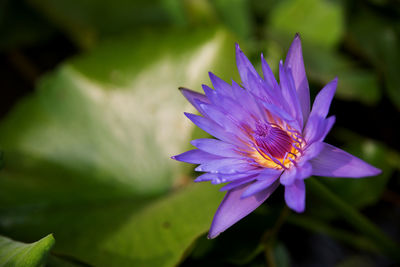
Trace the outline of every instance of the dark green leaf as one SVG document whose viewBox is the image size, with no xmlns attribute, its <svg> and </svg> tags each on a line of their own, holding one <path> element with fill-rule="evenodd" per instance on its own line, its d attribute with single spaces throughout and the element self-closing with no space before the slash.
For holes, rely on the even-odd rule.
<svg viewBox="0 0 400 267">
<path fill-rule="evenodd" d="M 367 69 L 363 69 L 359 67 L 347 57 L 336 52 L 326 50 L 306 45 L 304 48 L 304 58 L 306 65 L 308 77 L 322 86 L 333 80 L 334 77 L 338 77 L 339 80 L 336 95 L 338 97 L 347 100 L 356 100 L 364 103 L 370 105 L 377 103 L 380 99 L 381 95 L 381 91 L 379 86 L 377 74 Z"/>
<path fill-rule="evenodd" d="M 354 207 L 361 208 L 375 203 L 379 200 L 386 185 L 394 170 L 390 163 L 389 159 L 390 155 L 389 150 L 385 145 L 376 141 L 362 137 L 347 130 L 336 130 L 336 137 L 344 141 L 346 145 L 341 148 L 352 154 L 361 158 L 367 162 L 379 168 L 383 171 L 381 175 L 359 179 L 331 179 L 327 178 L 323 180 L 329 187 L 334 192 L 342 199 Z"/>
<path fill-rule="evenodd" d="M 39 10 L 69 35 L 74 40 L 83 47 L 90 47 L 100 39 L 118 34 L 129 32 L 136 32 L 144 27 L 157 26 L 163 27 L 167 25 L 182 24 L 184 19 L 183 8 L 181 2 L 173 3 L 167 0 L 154 0 L 148 1 L 142 0 L 138 1 L 124 0 L 118 0 L 111 3 L 105 0 L 86 0 L 82 1 L 74 0 L 31 0 L 30 3 Z"/>
<path fill-rule="evenodd" d="M 31 45 L 46 40 L 55 31 L 54 26 L 50 25 L 46 20 L 36 13 L 34 9 L 30 7 L 23 1 L 4 0 L 0 4 L 0 50 L 13 49 L 22 46 Z"/>
<path fill-rule="evenodd" d="M 352 19 L 349 28 L 349 37 L 347 41 L 347 46 L 356 53 L 364 57 L 374 65 L 382 73 L 385 80 L 386 88 L 391 101 L 400 109 L 400 76 L 397 74 L 400 67 L 400 50 L 398 49 L 400 46 L 400 24 L 398 19 L 380 16 L 364 8 L 357 8 L 357 12 L 352 15 Z"/>
</svg>

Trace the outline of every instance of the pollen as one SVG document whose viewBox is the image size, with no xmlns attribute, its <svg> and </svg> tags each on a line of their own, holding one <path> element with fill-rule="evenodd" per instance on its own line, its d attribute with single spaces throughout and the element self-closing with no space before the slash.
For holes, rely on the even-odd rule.
<svg viewBox="0 0 400 267">
<path fill-rule="evenodd" d="M 257 123 L 256 128 L 253 132 L 252 137 L 253 140 L 251 156 L 260 166 L 264 167 L 280 169 L 286 169 L 295 162 L 296 158 L 301 154 L 302 140 L 296 132 L 282 129 L 280 126 L 272 123 Z"/>
</svg>

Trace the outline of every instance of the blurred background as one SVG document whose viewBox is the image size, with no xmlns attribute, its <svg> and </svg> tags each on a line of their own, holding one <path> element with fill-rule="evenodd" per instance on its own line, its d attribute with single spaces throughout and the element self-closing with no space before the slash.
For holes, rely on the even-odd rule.
<svg viewBox="0 0 400 267">
<path fill-rule="evenodd" d="M 0 244 L 0 265 L 13 266 L 365 266 L 399 266 L 400 215 L 400 121 L 400 2 L 395 0 L 340 1 L 336 0 L 142 0 L 0 0 L 0 7 Z M 234 45 L 236 41 L 259 71 L 262 52 L 276 75 L 279 60 L 283 59 L 296 32 L 302 36 L 304 60 L 313 98 L 323 86 L 337 76 L 340 81 L 330 114 L 336 115 L 336 124 L 326 140 L 384 170 L 380 176 L 356 180 L 346 179 L 312 178 L 307 180 L 306 213 L 296 215 L 285 207 L 281 187 L 258 209 L 214 240 L 207 240 L 206 235 L 214 213 L 223 197 L 218 186 L 192 183 L 194 166 L 173 161 L 169 158 L 190 148 L 189 140 L 206 134 L 193 127 L 182 113 L 194 111 L 176 89 L 181 86 L 200 91 L 201 84 L 209 84 L 208 70 L 228 81 L 239 80 L 235 64 Z"/>
</svg>

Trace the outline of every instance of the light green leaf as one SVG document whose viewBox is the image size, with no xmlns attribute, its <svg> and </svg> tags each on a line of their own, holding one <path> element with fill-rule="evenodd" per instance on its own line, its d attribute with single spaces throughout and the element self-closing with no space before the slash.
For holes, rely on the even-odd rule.
<svg viewBox="0 0 400 267">
<path fill-rule="evenodd" d="M 157 265 L 162 262 L 167 266 L 174 265 L 195 238 L 206 231 L 222 194 L 217 189 L 204 186 L 189 187 L 175 193 L 175 188 L 188 182 L 189 178 L 182 175 L 181 164 L 169 159 L 172 155 L 183 152 L 187 146 L 193 127 L 182 113 L 193 110 L 177 89 L 180 85 L 198 90 L 201 83 L 208 81 L 207 71 L 212 71 L 224 78 L 231 77 L 234 64 L 234 43 L 226 32 L 222 30 L 196 32 L 173 32 L 157 35 L 132 36 L 108 42 L 91 53 L 64 65 L 41 81 L 35 94 L 21 102 L 0 125 L 0 145 L 5 154 L 5 167 L 0 173 L 0 230 L 14 237 L 33 238 L 52 231 L 58 239 L 55 251 L 89 264 L 108 266 Z"/>
<path fill-rule="evenodd" d="M 322 47 L 329 48 L 334 47 L 342 37 L 344 25 L 344 13 L 342 8 L 338 1 L 316 0 L 284 0 L 275 6 L 271 13 L 270 23 L 268 26 L 270 30 L 278 33 L 292 39 L 296 32 L 300 33 L 304 40 L 309 43 Z"/>
<path fill-rule="evenodd" d="M 228 27 L 239 36 L 244 39 L 248 38 L 252 35 L 253 25 L 252 17 L 251 15 L 249 2 L 245 0 L 216 0 L 211 2 L 215 7 L 217 11 L 221 18 Z"/>
<path fill-rule="evenodd" d="M 20 266 L 29 267 L 44 266 L 48 254 L 53 246 L 55 241 L 52 235 L 49 235 L 36 242 L 29 244 L 18 242 L 2 236 L 0 236 L 0 266 Z"/>
</svg>

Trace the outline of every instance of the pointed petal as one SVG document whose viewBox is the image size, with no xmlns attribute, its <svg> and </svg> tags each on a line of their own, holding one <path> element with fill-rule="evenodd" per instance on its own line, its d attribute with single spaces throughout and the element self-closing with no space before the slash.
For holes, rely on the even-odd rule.
<svg viewBox="0 0 400 267">
<path fill-rule="evenodd" d="M 173 159 L 184 162 L 195 164 L 199 164 L 214 160 L 221 159 L 222 159 L 222 157 L 207 153 L 198 149 L 194 149 L 175 156 L 170 157 Z"/>
<path fill-rule="evenodd" d="M 214 216 L 212 224 L 209 231 L 208 238 L 214 238 L 238 221 L 250 213 L 263 203 L 272 193 L 278 185 L 272 186 L 267 189 L 247 198 L 243 199 L 240 197 L 243 193 L 251 184 L 246 184 L 232 190 L 228 191 L 219 207 Z"/>
<path fill-rule="evenodd" d="M 336 89 L 338 80 L 336 77 L 335 79 L 328 83 L 318 94 L 315 99 L 310 116 L 313 115 L 317 115 L 322 118 L 326 118 L 327 114 L 328 114 L 332 99 L 333 99 Z"/>
<path fill-rule="evenodd" d="M 296 119 L 301 127 L 303 128 L 303 123 L 302 108 L 301 110 L 299 99 L 297 94 L 296 91 L 294 83 L 293 78 L 290 72 L 290 68 L 288 69 L 284 67 L 282 61 L 281 61 L 279 65 L 279 74 L 282 93 L 283 99 L 284 97 L 286 104 L 287 102 L 287 106 L 286 110 L 288 110 L 290 114 L 291 112 L 292 117 L 296 118 Z"/>
<path fill-rule="evenodd" d="M 225 112 L 223 112 L 214 105 L 202 104 L 200 106 L 205 114 L 206 114 L 208 118 L 209 118 L 218 124 L 224 129 L 229 132 L 234 133 L 238 132 L 238 127 L 235 123 L 231 118 L 231 116 Z"/>
<path fill-rule="evenodd" d="M 266 61 L 263 56 L 262 54 L 261 56 L 262 68 L 264 79 L 264 80 L 268 86 L 268 90 L 270 90 L 276 93 L 279 93 L 279 86 L 273 73 L 271 69 Z"/>
<path fill-rule="evenodd" d="M 322 150 L 324 146 L 324 143 L 322 142 L 314 142 L 305 149 L 304 154 L 305 155 L 302 155 L 300 160 L 299 161 L 299 162 L 303 162 L 311 160 L 313 158 L 314 158 L 319 155 Z"/>
<path fill-rule="evenodd" d="M 323 131 L 317 140 L 314 141 L 320 141 L 322 142 L 331 130 L 334 124 L 335 124 L 336 118 L 334 115 L 331 116 L 325 119 L 324 124 L 324 129 Z"/>
<path fill-rule="evenodd" d="M 314 114 L 310 114 L 307 124 L 304 130 L 304 138 L 308 143 L 319 142 L 323 141 L 332 128 L 334 124 L 336 119 L 335 116 L 331 116 L 325 119 Z"/>
<path fill-rule="evenodd" d="M 219 139 L 223 141 L 226 141 L 230 143 L 235 143 L 236 139 L 236 138 L 233 134 L 226 131 L 220 126 L 214 122 L 207 118 L 200 116 L 188 113 L 184 113 L 193 123 L 206 132 Z"/>
<path fill-rule="evenodd" d="M 243 110 L 246 110 L 250 117 L 262 118 L 264 116 L 265 112 L 260 111 L 259 107 L 260 105 L 254 98 L 252 93 L 246 90 L 241 87 L 235 82 L 233 80 L 232 84 L 232 88 L 233 94 L 237 102 L 242 106 Z M 253 79 L 249 78 L 249 82 Z"/>
<path fill-rule="evenodd" d="M 301 43 L 300 37 L 297 33 L 289 49 L 285 62 L 285 68 L 290 68 L 294 81 L 296 89 L 299 99 L 302 111 L 303 117 L 303 122 L 307 121 L 308 116 L 310 112 L 310 102 L 309 87 L 306 75 L 305 70 L 303 59 Z"/>
<path fill-rule="evenodd" d="M 195 182 L 212 181 L 210 180 L 218 179 L 218 174 L 212 173 L 205 173 L 197 177 L 194 181 Z"/>
<path fill-rule="evenodd" d="M 249 184 L 249 183 L 254 181 L 255 179 L 256 181 L 256 175 L 248 175 L 250 176 L 239 179 L 233 181 L 225 185 L 221 188 L 220 187 L 220 191 L 230 191 L 239 187 L 245 184 Z"/>
<path fill-rule="evenodd" d="M 343 177 L 358 178 L 368 176 L 374 176 L 380 174 L 382 171 L 374 167 L 362 160 L 338 148 L 328 144 L 324 142 L 324 147 L 318 156 L 310 161 L 313 169 L 312 174 L 318 176 L 339 177 Z"/>
<path fill-rule="evenodd" d="M 179 88 L 181 92 L 188 101 L 203 115 L 204 115 L 199 105 L 199 103 L 210 103 L 210 102 L 205 95 L 198 93 L 189 89 L 184 88 L 180 87 L 182 88 Z"/>
<path fill-rule="evenodd" d="M 300 164 L 297 168 L 297 173 L 296 180 L 303 180 L 311 176 L 312 172 L 312 166 L 310 162 L 305 162 L 305 163 L 300 166 Z"/>
<path fill-rule="evenodd" d="M 264 102 L 263 105 L 269 112 L 288 124 L 289 125 L 293 128 L 298 131 L 301 129 L 299 124 L 297 120 L 295 120 L 292 116 L 282 109 L 279 108 L 279 107 L 272 104 L 269 104 Z"/>
<path fill-rule="evenodd" d="M 224 95 L 232 97 L 232 93 L 231 86 L 226 82 L 214 74 L 210 72 L 209 71 L 209 76 L 212 84 L 215 90 Z"/>
<path fill-rule="evenodd" d="M 234 158 L 220 158 L 215 160 L 209 161 L 207 161 L 195 168 L 195 171 L 204 172 L 221 173 L 226 174 L 230 174 L 249 171 L 255 169 L 255 167 L 249 164 L 247 160 L 240 159 Z"/>
<path fill-rule="evenodd" d="M 218 95 L 218 102 L 216 105 L 217 107 L 228 114 L 238 122 L 243 122 L 245 121 L 254 120 L 254 119 L 250 117 L 249 113 L 244 109 L 242 107 L 239 102 L 238 102 L 232 98 L 220 95 Z"/>
<path fill-rule="evenodd" d="M 295 167 L 293 166 L 287 170 L 285 170 L 282 174 L 280 178 L 280 183 L 285 186 L 293 184 L 294 180 L 295 182 L 296 174 L 297 172 Z"/>
<path fill-rule="evenodd" d="M 273 186 L 275 185 L 273 185 L 276 181 L 279 185 L 279 181 L 276 180 L 279 178 L 281 172 L 275 172 L 274 175 L 271 175 L 267 177 L 264 176 L 261 180 L 259 179 L 250 185 L 244 192 L 241 197 L 244 198 L 246 198 L 256 194 L 263 190 L 267 190 L 268 187 Z"/>
<path fill-rule="evenodd" d="M 255 76 L 259 76 L 257 72 L 251 63 L 241 50 L 238 44 L 236 44 L 236 58 L 237 66 L 243 85 L 247 88 L 249 83 L 248 82 L 248 72 L 252 72 Z"/>
<path fill-rule="evenodd" d="M 258 175 L 258 171 L 249 171 L 247 172 L 241 173 L 227 174 L 223 174 L 219 173 L 218 176 L 219 179 L 223 182 L 235 182 L 241 180 L 245 178 L 249 181 L 253 180 L 252 178 L 257 176 Z M 225 190 L 229 190 L 231 189 L 226 189 L 222 190 L 222 188 L 219 190 L 223 191 Z"/>
<path fill-rule="evenodd" d="M 284 195 L 286 203 L 288 207 L 295 211 L 299 213 L 303 212 L 305 209 L 305 184 L 303 180 L 295 180 L 295 181 L 292 185 L 286 186 L 285 187 L 285 191 Z"/>
<path fill-rule="evenodd" d="M 203 139 L 199 139 L 193 140 L 192 139 L 191 144 L 199 149 L 208 153 L 224 157 L 226 157 L 243 158 L 243 156 L 238 153 L 236 146 L 233 145 L 225 142 L 214 139 L 209 139 L 205 138 Z"/>
<path fill-rule="evenodd" d="M 335 117 L 332 116 L 326 119 L 325 119 L 329 111 L 329 108 L 337 87 L 337 78 L 335 78 L 322 89 L 317 95 L 315 100 L 306 126 L 304 130 L 304 135 L 307 142 L 322 141 L 326 136 L 329 132 L 333 125 L 335 121 Z"/>
<path fill-rule="evenodd" d="M 209 101 L 210 102 L 214 104 L 218 103 L 217 92 L 218 91 L 214 90 L 208 86 L 204 84 L 202 84 L 202 88 L 205 94 L 205 95 Z"/>
<path fill-rule="evenodd" d="M 306 178 L 310 177 L 312 172 L 312 165 L 308 162 L 307 161 L 300 164 L 302 165 L 298 164 L 297 166 L 293 166 L 287 170 L 283 172 L 280 179 L 280 183 L 283 185 L 288 186 L 292 185 L 296 180 L 303 180 Z"/>
</svg>

